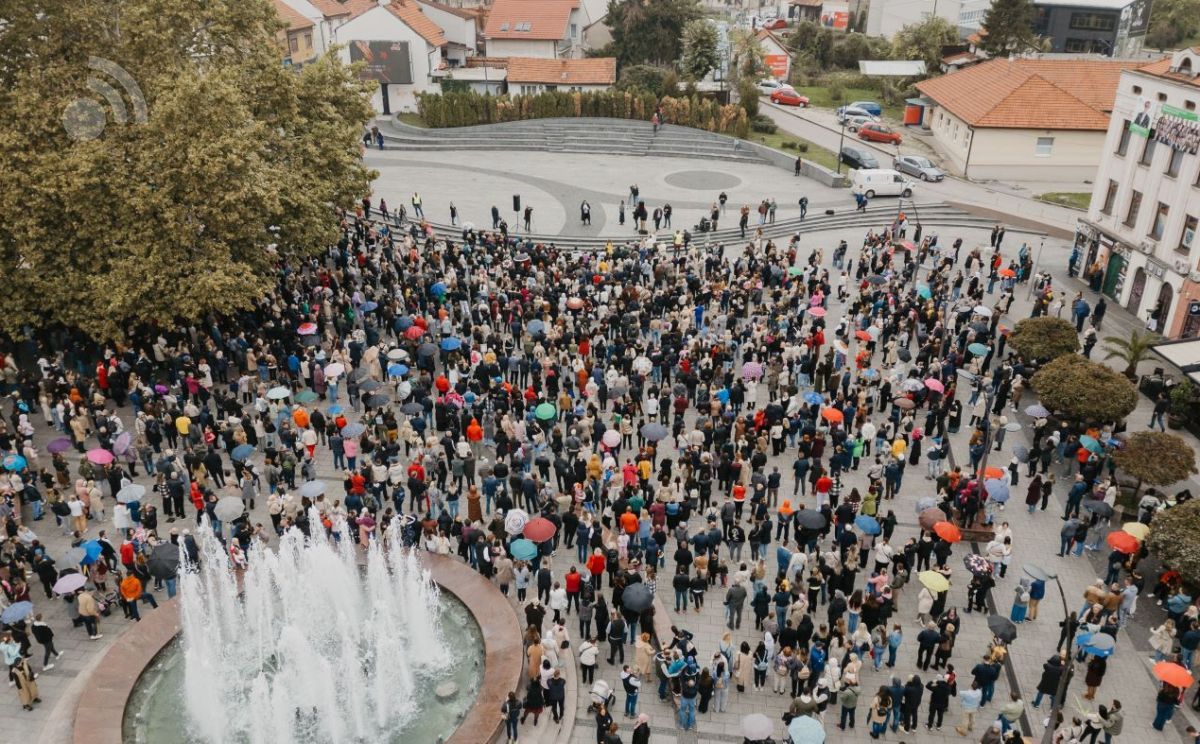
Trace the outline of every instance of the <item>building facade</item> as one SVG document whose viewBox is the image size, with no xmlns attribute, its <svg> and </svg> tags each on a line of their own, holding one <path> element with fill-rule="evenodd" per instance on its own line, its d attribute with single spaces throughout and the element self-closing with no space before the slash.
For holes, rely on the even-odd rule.
<svg viewBox="0 0 1200 744">
<path fill-rule="evenodd" d="M 1200 249 L 1195 238 L 1200 218 L 1200 124 L 1197 107 L 1200 103 L 1200 48 L 1175 52 L 1171 57 L 1122 75 L 1087 218 L 1080 223 L 1077 239 L 1085 274 L 1092 287 L 1123 305 L 1153 329 L 1171 338 L 1200 336 Z"/>
<path fill-rule="evenodd" d="M 954 26 L 958 26 L 963 0 L 884 0 L 879 2 L 872 2 L 867 9 L 865 31 L 867 35 L 891 38 L 905 26 L 917 24 L 934 15 L 941 17 Z"/>
<path fill-rule="evenodd" d="M 1130 57 L 1140 53 L 1148 26 L 1152 0 L 1035 0 L 1034 32 L 1050 41 L 1052 53 L 1094 53 L 1114 57 Z"/>
</svg>

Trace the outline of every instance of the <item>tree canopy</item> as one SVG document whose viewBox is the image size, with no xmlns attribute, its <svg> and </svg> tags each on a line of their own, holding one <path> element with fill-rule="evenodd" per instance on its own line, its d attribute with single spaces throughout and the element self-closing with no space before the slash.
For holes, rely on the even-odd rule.
<svg viewBox="0 0 1200 744">
<path fill-rule="evenodd" d="M 682 74 L 692 80 L 701 80 L 711 71 L 717 68 L 720 63 L 718 52 L 718 35 L 716 26 L 707 19 L 696 19 L 686 24 L 683 34 L 683 52 L 680 66 Z"/>
<path fill-rule="evenodd" d="M 1031 382 L 1043 405 L 1052 411 L 1074 421 L 1084 423 L 1120 420 L 1133 411 L 1137 404 L 1137 389 L 1128 379 L 1105 365 L 1091 361 L 1077 354 L 1062 355 L 1044 366 L 1032 377 Z"/>
<path fill-rule="evenodd" d="M 689 22 L 701 17 L 702 13 L 697 0 L 611 0 L 608 6 L 607 23 L 612 33 L 612 41 L 602 49 L 595 52 L 599 56 L 611 56 L 616 58 L 619 66 L 650 63 L 673 64 L 680 59 L 683 49 L 683 31 Z"/>
<path fill-rule="evenodd" d="M 18 334 L 23 326 L 60 323 L 102 338 L 116 338 L 133 325 L 182 323 L 248 306 L 273 286 L 278 260 L 312 256 L 337 238 L 332 206 L 348 206 L 368 191 L 373 174 L 362 165 L 358 138 L 371 113 L 366 86 L 334 56 L 323 57 L 298 73 L 282 67 L 275 10 L 266 0 L 220 0 L 182 5 L 161 0 L 117 0 L 111 3 L 38 0 L 10 5 L 0 43 L 0 177 L 0 272 L 16 290 L 0 294 L 0 317 L 5 331 Z M 105 101 L 83 85 L 91 75 L 118 90 L 120 101 Z"/>
<path fill-rule="evenodd" d="M 1123 471 L 1136 478 L 1139 482 L 1157 486 L 1168 486 L 1185 479 L 1196 472 L 1195 454 L 1190 446 L 1179 436 L 1165 432 L 1139 431 L 1130 435 L 1113 456 L 1115 464 Z"/>
<path fill-rule="evenodd" d="M 1185 581 L 1193 585 L 1200 581 L 1200 499 L 1193 499 L 1182 504 L 1157 512 L 1150 525 L 1151 529 L 1146 541 L 1147 547 L 1166 565 L 1180 572 Z"/>
<path fill-rule="evenodd" d="M 1035 12 L 1032 0 L 995 0 L 988 10 L 981 25 L 983 30 L 981 46 L 991 57 L 1004 57 L 1014 53 L 1021 53 L 1039 47 L 1039 42 L 1033 31 Z"/>
<path fill-rule="evenodd" d="M 1159 49 L 1173 49 L 1185 40 L 1200 35 L 1200 0 L 1153 0 L 1150 21 L 1145 40 L 1147 46 Z"/>
<path fill-rule="evenodd" d="M 938 71 L 944 46 L 957 43 L 959 38 L 957 28 L 939 16 L 932 15 L 921 22 L 905 26 L 898 31 L 892 41 L 892 57 L 896 59 L 925 61 L 927 71 Z"/>
<path fill-rule="evenodd" d="M 1023 319 L 1016 324 L 1008 339 L 1008 344 L 1028 359 L 1051 360 L 1066 354 L 1075 353 L 1079 348 L 1078 338 L 1074 325 L 1066 320 L 1049 316 Z"/>
<path fill-rule="evenodd" d="M 677 93 L 675 89 L 678 83 L 678 77 L 674 71 L 651 65 L 632 65 L 621 69 L 618 81 L 614 88 L 625 91 L 643 91 L 650 92 L 657 96 L 673 95 Z"/>
</svg>

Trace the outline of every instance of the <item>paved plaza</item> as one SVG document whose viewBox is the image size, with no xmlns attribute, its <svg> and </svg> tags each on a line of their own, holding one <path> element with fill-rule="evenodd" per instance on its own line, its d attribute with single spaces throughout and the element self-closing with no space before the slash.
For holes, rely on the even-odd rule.
<svg viewBox="0 0 1200 744">
<path fill-rule="evenodd" d="M 624 229 L 618 226 L 617 206 L 635 182 L 652 205 L 668 201 L 675 207 L 675 225 L 690 227 L 724 189 L 732 206 L 776 198 L 780 216 L 798 214 L 797 198 L 808 196 L 810 212 L 828 207 L 849 211 L 853 203 L 848 194 L 766 165 L 712 163 L 696 160 L 532 153 L 370 152 L 366 162 L 381 172 L 372 196 L 405 205 L 416 190 L 430 219 L 449 223 L 449 203 L 454 201 L 462 219 L 486 228 L 495 203 L 513 225 L 512 194 L 535 207 L 534 230 L 544 234 L 633 236 L 630 216 Z M 103 639 L 90 642 L 82 629 L 72 629 L 63 602 L 42 597 L 38 586 L 34 604 L 54 629 L 62 658 L 38 680 L 44 703 L 32 712 L 22 711 L 14 691 L 0 700 L 0 741 L 56 744 L 67 741 L 77 696 L 104 694 L 77 681 L 131 623 L 115 612 L 99 624 Z M 1097 703 L 1122 700 L 1126 726 L 1118 741 L 1181 742 L 1183 727 L 1196 717 L 1182 705 L 1163 734 L 1150 729 L 1156 689 L 1150 670 L 1148 628 L 1161 623 L 1165 613 L 1144 596 L 1132 624 L 1122 632 L 1095 702 L 1082 700 L 1082 666 L 1068 694 L 1067 714 L 1092 711 Z M 1060 484 L 1047 511 L 1027 515 L 1023 503 L 1026 481 L 1024 467 L 1010 503 L 997 519 L 1009 521 L 1015 534 L 1012 567 L 991 593 L 995 612 L 1007 617 L 1022 564 L 1035 564 L 1059 574 L 1070 610 L 1081 607 L 1083 588 L 1103 573 L 1104 551 L 1068 558 L 1056 557 L 1064 488 Z M 952 726 L 960 721 L 958 702 L 952 699 L 943 730 L 885 737 L 890 741 L 977 741 L 1012 689 L 1031 701 L 1045 660 L 1054 653 L 1064 612 L 1051 584 L 1037 620 L 1021 624 L 994 700 L 978 718 L 969 739 L 958 738 Z M 672 709 L 656 699 L 657 680 L 647 680 L 638 707 L 650 716 L 653 742 L 741 743 L 741 716 L 761 712 L 776 722 L 776 738 L 783 736 L 781 716 L 791 699 L 765 691 L 730 692 L 728 711 L 701 715 L 696 732 L 678 732 Z M 587 692 L 571 673 L 575 720 L 553 728 L 546 713 L 538 729 L 522 726 L 521 742 L 596 742 Z M 694 633 L 701 663 L 711 658 L 725 629 L 722 609 L 723 588 L 709 590 L 702 613 L 671 614 L 671 622 Z M 918 533 L 915 504 L 919 497 L 935 495 L 923 464 L 908 469 L 898 498 L 880 503 L 880 513 L 892 508 L 900 521 L 891 544 L 899 546 Z M 1024 239 L 1070 297 L 1084 285 L 1065 276 L 1069 245 L 1013 232 L 1004 244 L 1005 257 L 1014 257 Z M 958 671 L 960 688 L 970 683 L 970 671 L 992 638 L 981 615 L 966 615 L 951 661 Z M 872 694 L 891 676 L 870 671 L 868 663 L 862 674 L 856 729 L 837 731 L 835 705 L 824 714 L 830 741 L 869 742 L 866 718 Z M 903 588 L 893 622 L 902 623 L 905 637 L 894 672 L 903 678 L 916 671 L 916 580 Z M 846 240 L 854 257 L 867 229 L 884 225 L 867 224 L 803 236 L 798 252 L 801 262 L 813 248 L 821 248 L 828 267 L 837 241 Z M 949 564 L 954 571 L 947 607 L 965 607 L 968 575 L 962 565 L 963 554 L 983 547 L 960 542 Z M 43 521 L 29 523 L 54 556 L 61 556 L 70 545 L 49 514 Z M 618 702 L 611 710 L 626 743 L 632 726 L 622 715 L 619 668 L 604 664 L 603 653 L 597 675 L 615 687 Z M 329 448 L 317 447 L 316 464 L 330 494 L 341 495 L 341 474 L 334 469 Z M 966 248 L 989 244 L 986 229 L 936 229 L 944 246 L 962 237 Z M 1125 333 L 1141 324 L 1114 305 L 1105 318 L 1103 335 Z M 1026 286 L 1019 284 L 1010 313 L 999 322 L 1008 327 L 1031 313 Z M 659 574 L 656 594 L 669 611 L 673 605 L 671 546 L 666 567 Z M 781 495 L 792 495 L 792 450 L 767 461 L 784 475 Z M 734 633 L 735 645 L 747 640 L 753 649 L 762 636 L 753 629 L 753 614 L 748 602 L 742 628 Z M 1006 464 L 1015 445 L 1028 445 L 1029 426 L 1009 435 L 995 458 Z M 1039 712 L 1026 705 L 1026 734 L 1041 738 L 1048 703 Z M 843 494 L 868 487 L 866 466 L 843 475 Z M 1128 420 L 1130 432 L 1147 427 L 1152 408 L 1144 397 Z M 552 562 L 556 579 L 576 563 L 574 550 L 559 549 Z M 951 436 L 953 458 L 965 463 L 970 426 Z M 592 205 L 592 229 L 579 226 L 578 204 L 585 199 Z M 38 416 L 36 442 L 41 449 L 59 433 L 48 430 Z M 252 521 L 269 524 L 265 495 L 252 513 Z M 845 307 L 831 298 L 828 322 L 833 326 Z M 768 550 L 768 586 L 775 573 L 773 543 Z M 578 627 L 572 614 L 566 624 L 577 647 Z M 160 511 L 160 532 L 192 521 L 167 524 Z M 815 608 L 814 622 L 824 622 L 824 608 Z M 659 457 L 675 457 L 665 441 Z M 1028 425 L 1026 416 L 1009 412 L 1009 417 Z M 102 525 L 92 524 L 87 537 L 94 538 Z M 137 482 L 152 485 L 139 468 Z M 812 493 L 799 501 L 813 507 Z M 129 408 L 120 411 L 129 427 Z M 764 385 L 758 403 L 768 400 Z M 110 519 L 112 499 L 105 497 Z"/>
</svg>

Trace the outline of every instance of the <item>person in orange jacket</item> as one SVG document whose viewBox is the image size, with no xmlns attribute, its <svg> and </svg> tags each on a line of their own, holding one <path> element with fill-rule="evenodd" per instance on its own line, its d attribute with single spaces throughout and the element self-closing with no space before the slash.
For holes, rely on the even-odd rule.
<svg viewBox="0 0 1200 744">
<path fill-rule="evenodd" d="M 153 608 L 157 608 L 157 602 L 153 595 L 145 591 L 142 582 L 131 572 L 121 582 L 119 588 L 125 610 L 126 616 L 140 622 L 140 615 L 137 605 L 139 601 L 147 601 Z"/>
</svg>

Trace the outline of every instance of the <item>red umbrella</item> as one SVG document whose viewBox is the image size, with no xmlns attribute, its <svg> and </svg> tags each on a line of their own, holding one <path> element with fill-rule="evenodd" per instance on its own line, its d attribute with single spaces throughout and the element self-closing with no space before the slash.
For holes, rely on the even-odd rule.
<svg viewBox="0 0 1200 744">
<path fill-rule="evenodd" d="M 425 330 L 421 326 L 413 324 L 415 325 L 409 327 L 404 333 L 405 338 L 412 340 L 418 339 L 424 334 Z"/>
<path fill-rule="evenodd" d="M 1132 535 L 1122 530 L 1118 530 L 1108 533 L 1106 540 L 1107 544 L 1115 550 L 1127 554 L 1131 554 L 1137 551 L 1140 542 Z"/>
<path fill-rule="evenodd" d="M 523 533 L 526 538 L 536 543 L 545 542 L 553 537 L 556 531 L 554 524 L 547 519 L 539 517 L 530 521 L 525 525 Z"/>
<path fill-rule="evenodd" d="M 855 337 L 860 340 L 865 341 L 871 341 L 871 335 L 867 331 L 863 330 L 859 330 L 855 332 Z"/>
<path fill-rule="evenodd" d="M 844 414 L 840 410 L 830 407 L 822 410 L 821 414 L 824 419 L 832 423 L 841 423 L 844 419 Z"/>
<path fill-rule="evenodd" d="M 1192 685 L 1194 681 L 1192 674 L 1184 667 L 1176 663 L 1163 661 L 1156 664 L 1153 668 L 1154 675 L 1160 680 L 1180 689 L 1186 689 Z"/>
<path fill-rule="evenodd" d="M 984 479 L 994 479 L 1003 478 L 1005 475 L 1005 471 L 999 468 L 993 467 L 989 467 L 984 470 Z"/>
<path fill-rule="evenodd" d="M 434 384 L 437 390 L 443 394 L 445 394 L 450 388 L 450 384 L 447 378 L 443 374 L 436 379 Z"/>
<path fill-rule="evenodd" d="M 300 325 L 296 331 L 301 335 L 311 335 L 317 333 L 318 329 L 316 324 L 311 322 L 307 322 Z"/>
<path fill-rule="evenodd" d="M 961 541 L 962 537 L 961 532 L 957 526 L 947 521 L 937 522 L 933 527 L 933 531 L 942 539 L 950 543 L 955 543 Z"/>
</svg>

